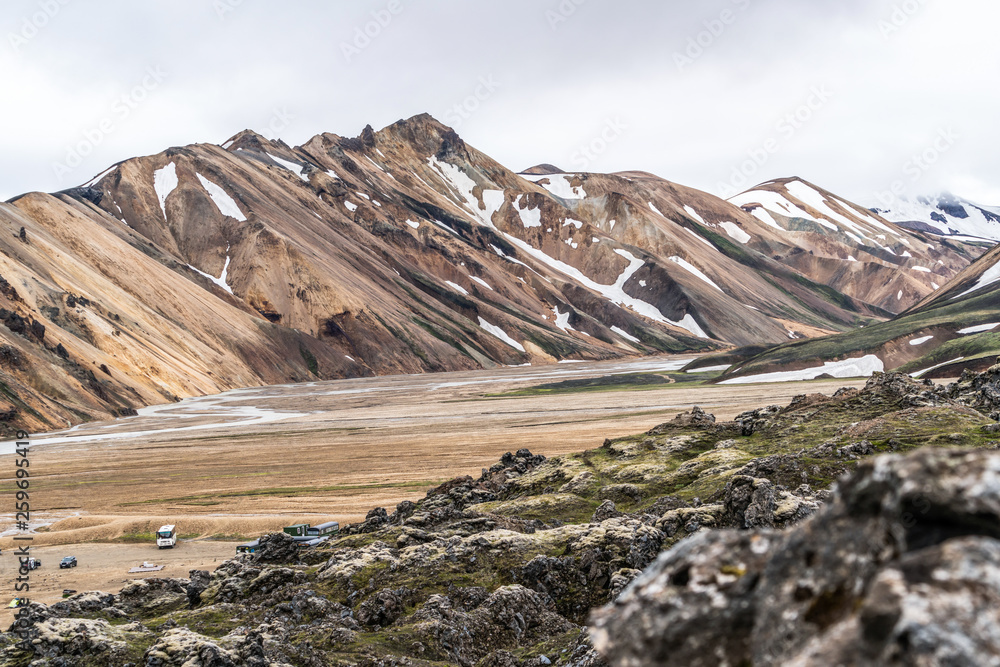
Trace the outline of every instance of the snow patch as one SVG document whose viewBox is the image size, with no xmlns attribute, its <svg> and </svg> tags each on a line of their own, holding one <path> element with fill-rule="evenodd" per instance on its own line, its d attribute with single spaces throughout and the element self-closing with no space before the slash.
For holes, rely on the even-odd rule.
<svg viewBox="0 0 1000 667">
<path fill-rule="evenodd" d="M 713 250 L 717 250 L 713 244 L 693 230 L 689 228 L 685 227 L 684 229 L 694 236 L 697 239 Z"/>
<path fill-rule="evenodd" d="M 344 203 L 345 207 L 351 212 L 353 213 L 354 212 L 358 209 L 358 205 L 354 204 L 355 203 L 348 201 L 350 200 L 345 200 Z"/>
<path fill-rule="evenodd" d="M 639 339 L 629 334 L 617 326 L 613 326 L 609 328 L 615 333 L 621 337 L 634 343 L 642 343 Z"/>
<path fill-rule="evenodd" d="M 553 310 L 555 317 L 555 323 L 556 327 L 564 331 L 576 331 L 569 324 L 571 312 L 567 311 L 566 313 L 560 313 L 557 305 Z"/>
<path fill-rule="evenodd" d="M 676 256 L 672 256 L 667 259 L 676 264 L 717 290 L 724 293 L 722 289 L 704 273 L 684 259 Z"/>
<path fill-rule="evenodd" d="M 629 308 L 640 314 L 653 320 L 666 323 L 686 330 L 700 338 L 709 338 L 690 314 L 686 314 L 680 321 L 674 321 L 667 318 L 653 305 L 630 296 L 624 292 L 624 285 L 646 262 L 619 248 L 614 251 L 629 261 L 629 265 L 619 277 L 613 285 L 600 284 L 586 276 L 577 268 L 551 257 L 522 240 L 509 234 L 504 234 L 506 239 L 521 250 L 544 264 L 572 278 L 584 286 L 597 292 L 617 305 Z"/>
<path fill-rule="evenodd" d="M 449 281 L 445 281 L 447 285 L 448 285 L 456 291 L 457 291 L 464 295 L 468 296 L 469 292 L 459 285 L 453 282 Z"/>
<path fill-rule="evenodd" d="M 971 288 L 953 298 L 953 300 L 965 296 L 996 283 L 1000 281 L 1000 262 L 999 262 L 982 273 L 976 284 Z"/>
<path fill-rule="evenodd" d="M 233 292 L 227 281 L 227 276 L 231 258 L 228 254 L 228 247 L 227 250 L 227 254 L 224 266 L 221 275 L 217 278 L 200 270 L 189 264 L 188 267 L 199 274 L 203 276 L 223 289 L 228 293 L 233 294 Z"/>
<path fill-rule="evenodd" d="M 414 229 L 419 229 L 420 227 L 420 223 L 412 220 L 407 219 L 406 221 L 405 221 L 407 225 Z"/>
<path fill-rule="evenodd" d="M 494 291 L 492 287 L 484 280 L 478 277 L 470 276 L 470 279 L 474 281 L 484 287 L 492 291 Z"/>
<path fill-rule="evenodd" d="M 761 207 L 757 207 L 752 210 L 751 215 L 752 215 L 767 225 L 781 231 L 785 231 L 774 219 L 767 210 Z"/>
<path fill-rule="evenodd" d="M 911 373 L 911 377 L 919 378 L 928 373 L 939 368 L 964 360 L 965 357 L 960 357 L 947 362 L 946 362 L 918 371 L 914 373 Z"/>
<path fill-rule="evenodd" d="M 918 346 L 923 344 L 933 339 L 935 337 L 931 335 L 910 340 L 909 343 L 912 346 Z"/>
<path fill-rule="evenodd" d="M 288 170 L 298 175 L 303 180 L 307 182 L 309 181 L 308 177 L 305 174 L 305 167 L 301 165 L 275 156 L 269 153 L 265 154 L 276 163 Z"/>
<path fill-rule="evenodd" d="M 739 242 L 745 244 L 750 241 L 752 237 L 736 224 L 735 223 L 726 221 L 721 223 L 722 226 L 730 237 Z"/>
<path fill-rule="evenodd" d="M 684 209 L 688 214 L 691 217 L 703 225 L 708 225 L 702 217 L 695 209 L 688 205 L 684 205 Z"/>
<path fill-rule="evenodd" d="M 532 209 L 519 209 L 518 212 L 524 228 L 540 228 L 542 225 L 542 213 L 540 205 L 539 207 Z M 521 197 L 518 197 L 518 203 L 520 204 Z"/>
<path fill-rule="evenodd" d="M 752 190 L 736 196 L 728 200 L 732 204 L 741 207 L 755 204 L 769 211 L 785 217 L 813 220 L 810 215 L 780 194 L 769 190 Z M 827 227 L 836 230 L 836 226 L 824 221 Z"/>
<path fill-rule="evenodd" d="M 576 187 L 572 186 L 573 175 L 563 174 L 555 174 L 551 175 L 522 175 L 522 177 L 539 185 L 557 197 L 565 200 L 582 199 L 586 198 L 586 193 L 581 186 Z M 538 183 L 540 181 L 548 179 L 548 184 Z"/>
<path fill-rule="evenodd" d="M 229 195 L 219 186 L 205 178 L 199 173 L 195 173 L 205 190 L 209 195 L 221 213 L 226 216 L 231 217 L 239 221 L 247 221 L 247 219 L 238 206 L 233 198 Z"/>
<path fill-rule="evenodd" d="M 443 178 L 458 194 L 464 203 L 465 208 L 475 215 L 482 224 L 493 228 L 492 217 L 504 205 L 505 197 L 503 191 L 493 190 L 482 190 L 482 198 L 486 211 L 479 208 L 478 201 L 473 194 L 474 189 L 478 185 L 465 172 L 458 167 L 449 163 L 438 160 L 435 156 L 430 156 L 428 162 L 432 168 L 436 168 Z"/>
<path fill-rule="evenodd" d="M 995 323 L 991 324 L 984 324 L 970 327 L 957 331 L 958 334 L 965 335 L 979 333 L 987 331 L 991 331 L 999 326 L 1000 326 L 1000 323 Z"/>
<path fill-rule="evenodd" d="M 812 380 L 823 374 L 828 374 L 836 378 L 866 377 L 875 372 L 884 372 L 884 363 L 876 355 L 868 355 L 860 358 L 834 362 L 825 362 L 822 367 L 811 368 L 796 371 L 776 372 L 731 379 L 722 382 L 721 384 L 736 384 L 769 383 Z"/>
<path fill-rule="evenodd" d="M 522 345 L 512 338 L 501 328 L 488 322 L 480 316 L 479 321 L 480 327 L 492 335 L 501 340 L 508 345 L 524 353 L 525 349 Z"/>
<path fill-rule="evenodd" d="M 177 187 L 179 183 L 176 173 L 176 166 L 173 161 L 165 167 L 154 172 L 154 186 L 164 217 L 165 222 L 166 220 L 165 202 L 167 198 Z"/>
<path fill-rule="evenodd" d="M 102 172 L 86 183 L 81 187 L 91 187 L 95 185 L 102 179 L 113 171 L 119 165 L 114 165 L 103 172 Z"/>
<path fill-rule="evenodd" d="M 703 373 L 724 371 L 730 368 L 731 365 L 722 365 L 707 367 L 699 368 L 686 371 L 684 372 L 688 373 Z"/>
</svg>

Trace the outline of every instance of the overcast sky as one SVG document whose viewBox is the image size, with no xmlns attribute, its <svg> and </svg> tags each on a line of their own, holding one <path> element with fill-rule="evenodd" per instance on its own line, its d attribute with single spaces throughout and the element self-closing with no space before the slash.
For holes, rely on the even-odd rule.
<svg viewBox="0 0 1000 667">
<path fill-rule="evenodd" d="M 949 190 L 983 204 L 1000 206 L 1000 163 L 997 142 L 1000 3 L 995 0 L 631 0 L 385 0 L 352 2 L 240 0 L 5 0 L 0 28 L 0 59 L 5 101 L 0 107 L 0 200 L 31 190 L 53 191 L 80 184 L 119 160 L 193 142 L 221 142 L 246 127 L 296 145 L 323 131 L 354 137 L 368 122 L 377 128 L 425 111 L 454 126 L 468 142 L 515 170 L 546 161 L 571 171 L 645 170 L 680 183 L 727 195 L 773 178 L 796 175 L 867 205 L 895 183 L 914 194 Z"/>
</svg>

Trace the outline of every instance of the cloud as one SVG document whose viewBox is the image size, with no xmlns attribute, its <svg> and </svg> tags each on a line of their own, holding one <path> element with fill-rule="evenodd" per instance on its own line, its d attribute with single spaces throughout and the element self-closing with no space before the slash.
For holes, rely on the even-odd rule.
<svg viewBox="0 0 1000 667">
<path fill-rule="evenodd" d="M 574 0 L 513 0 L 502 3 L 384 1 L 335 3 L 307 0 L 286 6 L 252 0 L 184 0 L 154 4 L 107 0 L 96 6 L 76 0 L 11 1 L 0 26 L 0 58 L 9 103 L 0 108 L 0 198 L 31 190 L 57 190 L 83 182 L 116 161 L 177 145 L 205 141 L 221 142 L 244 127 L 264 130 L 278 114 L 293 119 L 279 124 L 284 140 L 296 145 L 323 131 L 354 136 L 368 122 L 377 127 L 425 111 L 457 123 L 466 140 L 510 167 L 521 168 L 544 161 L 572 166 L 581 148 L 598 141 L 608 123 L 618 119 L 628 127 L 587 164 L 595 171 L 640 169 L 717 193 L 741 166 L 773 138 L 781 142 L 747 180 L 799 175 L 853 199 L 864 200 L 900 178 L 913 193 L 964 187 L 958 194 L 996 197 L 1000 170 L 991 141 L 998 95 L 990 76 L 1000 65 L 992 34 L 1000 9 L 985 0 L 804 3 L 787 0 L 714 0 L 704 3 Z M 962 138 L 912 181 L 906 163 L 932 145 L 937 132 L 951 126 Z M 834 94 L 789 134 L 782 122 L 806 105 L 814 86 L 825 86 Z M 124 116 L 114 109 L 143 83 L 149 68 L 160 68 L 167 76 Z M 57 168 L 111 117 L 116 123 L 67 174 Z M 25 40 L 44 6 L 58 9 Z M 484 78 L 496 83 L 485 97 L 480 94 Z"/>
</svg>

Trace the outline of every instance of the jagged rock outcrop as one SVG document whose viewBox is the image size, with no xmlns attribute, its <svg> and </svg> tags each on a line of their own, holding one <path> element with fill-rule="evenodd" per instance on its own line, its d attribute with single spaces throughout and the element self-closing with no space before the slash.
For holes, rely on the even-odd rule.
<svg viewBox="0 0 1000 667">
<path fill-rule="evenodd" d="M 997 358 L 997 363 L 982 373 L 975 373 L 968 370 L 964 371 L 959 381 L 946 387 L 947 395 L 953 399 L 988 414 L 994 419 L 1000 422 L 1000 358 Z"/>
<path fill-rule="evenodd" d="M 994 478 L 1000 469 L 995 420 L 968 405 L 992 376 L 966 378 L 964 395 L 898 374 L 877 374 L 861 389 L 797 396 L 787 406 L 750 412 L 752 429 L 693 410 L 648 432 L 607 441 L 597 450 L 549 458 L 524 450 L 506 454 L 477 478 L 464 475 L 429 490 L 424 498 L 370 511 L 365 519 L 319 547 L 301 548 L 283 533 L 263 537 L 259 552 L 227 560 L 213 572 L 192 571 L 187 579 L 153 578 L 132 582 L 116 594 L 78 593 L 52 606 L 33 604 L 27 609 L 35 642 L 28 653 L 17 650 L 12 635 L 0 633 L 0 664 L 103 665 L 379 665 L 430 664 L 600 667 L 604 664 L 584 632 L 593 608 L 615 603 L 600 615 L 600 646 L 618 664 L 938 664 L 980 664 L 996 647 L 990 629 L 1000 598 L 992 583 L 1000 545 L 1000 491 Z M 833 481 L 854 471 L 831 496 Z"/>
<path fill-rule="evenodd" d="M 1000 651 L 1000 636 L 994 630 L 1000 623 L 1000 583 L 1000 488 L 995 471 L 1000 470 L 1000 453 L 927 449 L 905 456 L 890 455 L 861 464 L 855 475 L 839 484 L 828 507 L 792 531 L 702 532 L 665 553 L 612 605 L 594 613 L 594 643 L 612 665 L 673 665 L 988 664 Z"/>
</svg>

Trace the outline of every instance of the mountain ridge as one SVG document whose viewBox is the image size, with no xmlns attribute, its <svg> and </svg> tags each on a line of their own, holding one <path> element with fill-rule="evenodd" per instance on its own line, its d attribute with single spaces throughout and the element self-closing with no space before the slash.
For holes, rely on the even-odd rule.
<svg viewBox="0 0 1000 667">
<path fill-rule="evenodd" d="M 0 295 L 0 306 L 8 315 L 0 339 L 23 363 L 0 364 L 0 379 L 11 388 L 10 407 L 15 415 L 5 426 L 45 430 L 86 419 L 122 414 L 154 402 L 245 386 L 375 374 L 424 372 L 706 350 L 820 335 L 878 321 L 930 294 L 932 287 L 920 276 L 894 276 L 906 290 L 904 299 L 883 288 L 877 304 L 842 291 L 851 282 L 825 268 L 839 259 L 791 262 L 788 257 L 846 254 L 845 236 L 814 222 L 806 232 L 767 226 L 748 211 L 702 192 L 641 172 L 516 174 L 466 142 L 452 129 L 423 114 L 350 138 L 323 132 L 297 148 L 245 129 L 222 144 L 193 144 L 119 162 L 78 187 L 54 194 L 28 193 L 0 206 L 0 220 L 10 232 L 0 243 L 0 271 L 14 291 Z M 956 244 L 938 253 L 920 233 L 891 229 L 917 256 L 905 259 L 874 251 L 853 270 L 870 281 L 897 266 L 939 257 L 941 284 L 967 266 L 976 249 Z M 43 256 L 60 258 L 57 271 Z M 32 327 L 48 332 L 45 338 L 31 335 Z"/>
</svg>

